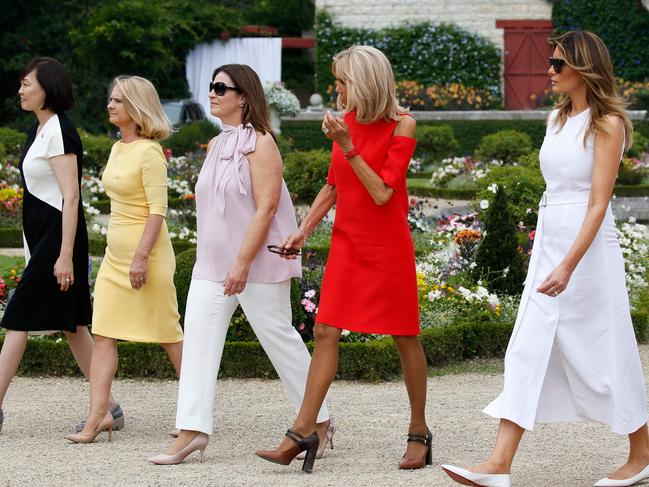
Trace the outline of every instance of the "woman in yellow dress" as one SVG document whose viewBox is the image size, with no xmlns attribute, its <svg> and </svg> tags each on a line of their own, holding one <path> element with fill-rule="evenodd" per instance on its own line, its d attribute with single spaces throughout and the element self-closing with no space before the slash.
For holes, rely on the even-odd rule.
<svg viewBox="0 0 649 487">
<path fill-rule="evenodd" d="M 95 287 L 92 332 L 95 339 L 90 374 L 90 410 L 82 432 L 65 437 L 76 443 L 91 443 L 100 432 L 108 431 L 110 440 L 113 424 L 108 402 L 112 380 L 117 368 L 117 340 L 160 343 L 169 356 L 178 375 L 180 369 L 183 335 L 180 327 L 174 283 L 175 258 L 165 221 L 167 205 L 167 163 L 158 141 L 168 136 L 171 131 L 171 124 L 165 115 L 155 88 L 148 80 L 135 76 L 116 77 L 108 106 L 109 121 L 120 129 L 121 139 L 114 144 L 102 179 L 106 192 L 112 201 L 106 253 L 98 274 Z"/>
</svg>

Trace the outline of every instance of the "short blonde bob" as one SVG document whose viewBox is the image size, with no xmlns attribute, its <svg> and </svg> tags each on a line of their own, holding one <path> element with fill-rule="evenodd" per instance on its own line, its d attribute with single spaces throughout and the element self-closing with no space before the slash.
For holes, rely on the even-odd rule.
<svg viewBox="0 0 649 487">
<path fill-rule="evenodd" d="M 155 140 L 161 140 L 168 137 L 172 131 L 172 125 L 165 113 L 163 109 L 157 92 L 153 84 L 147 79 L 137 76 L 119 76 L 114 79 L 113 84 L 121 93 L 122 97 L 122 102 L 131 118 L 136 122 L 138 135 L 147 138 Z"/>
<path fill-rule="evenodd" d="M 336 54 L 333 59 L 332 71 L 335 77 L 346 85 L 347 91 L 347 102 L 345 107 L 338 96 L 338 109 L 347 112 L 356 111 L 356 121 L 362 123 L 370 123 L 383 119 L 387 121 L 399 120 L 408 110 L 400 106 L 397 99 L 393 71 L 389 61 L 382 51 L 370 46 L 355 45 Z"/>
</svg>

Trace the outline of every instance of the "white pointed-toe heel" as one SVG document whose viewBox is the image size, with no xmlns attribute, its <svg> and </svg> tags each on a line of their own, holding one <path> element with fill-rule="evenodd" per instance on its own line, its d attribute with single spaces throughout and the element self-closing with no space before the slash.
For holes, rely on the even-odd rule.
<svg viewBox="0 0 649 487">
<path fill-rule="evenodd" d="M 626 479 L 620 479 L 618 480 L 606 478 L 600 479 L 595 485 L 595 487 L 626 487 L 631 486 L 645 479 L 649 478 L 649 464 L 643 470 L 636 475 L 630 478 Z"/>
<path fill-rule="evenodd" d="M 476 487 L 511 487 L 511 478 L 510 474 L 491 474 L 475 473 L 456 466 L 445 464 L 440 467 L 455 481 L 461 484 Z"/>
</svg>

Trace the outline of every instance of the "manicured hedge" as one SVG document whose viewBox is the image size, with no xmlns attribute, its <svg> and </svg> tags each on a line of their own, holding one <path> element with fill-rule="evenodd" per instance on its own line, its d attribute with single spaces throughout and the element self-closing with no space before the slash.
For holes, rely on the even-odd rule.
<svg viewBox="0 0 649 487">
<path fill-rule="evenodd" d="M 445 120 L 441 121 L 417 121 L 417 127 L 434 126 L 450 126 L 459 144 L 458 154 L 472 155 L 480 143 L 483 136 L 503 130 L 511 129 L 525 133 L 531 138 L 533 147 L 540 147 L 544 138 L 546 129 L 544 120 L 489 120 L 485 121 L 465 120 Z M 282 133 L 291 139 L 293 148 L 300 151 L 305 151 L 317 149 L 331 150 L 331 141 L 322 135 L 320 121 L 289 121 L 282 121 Z"/>
<path fill-rule="evenodd" d="M 502 356 L 513 326 L 489 323 L 477 323 L 441 328 L 424 329 L 420 337 L 430 366 L 437 366 L 460 361 L 464 358 Z M 341 343 L 337 379 L 379 381 L 392 379 L 400 375 L 399 353 L 390 337 L 363 343 Z M 81 375 L 65 340 L 58 341 L 46 338 L 37 340 L 29 339 L 19 371 L 21 375 L 38 376 L 42 375 L 65 376 L 77 376 Z M 147 377 L 174 378 L 175 373 L 167 355 L 158 344 L 119 342 L 118 346 L 119 362 L 117 376 L 123 378 Z M 235 378 L 278 378 L 259 342 L 226 342 L 219 376 Z M 313 350 L 313 343 L 307 343 L 309 350 Z"/>
<path fill-rule="evenodd" d="M 466 359 L 504 356 L 513 326 L 509 323 L 473 322 L 438 328 L 425 328 L 420 336 L 429 367 L 435 367 L 459 362 Z M 340 360 L 337 378 L 348 380 L 378 381 L 394 379 L 400 375 L 399 354 L 390 337 L 363 343 L 340 343 Z M 38 340 L 30 339 L 19 371 L 20 375 L 39 376 L 43 375 L 62 376 L 81 376 L 65 340 L 57 341 L 47 338 Z M 119 360 L 117 376 L 123 378 L 175 378 L 175 373 L 167 355 L 158 344 L 150 344 L 119 342 L 118 346 Z M 278 378 L 259 342 L 226 342 L 219 376 L 223 378 Z M 646 310 L 632 313 L 637 340 L 646 343 L 648 336 L 649 314 Z M 314 344 L 307 343 L 311 352 Z"/>
<path fill-rule="evenodd" d="M 640 197 L 649 196 L 649 185 L 617 185 L 614 190 L 614 194 L 619 197 Z"/>
<path fill-rule="evenodd" d="M 473 155 L 484 136 L 500 131 L 512 129 L 526 134 L 532 139 L 532 147 L 540 148 L 544 138 L 546 128 L 544 120 L 459 120 L 425 121 L 419 120 L 417 124 L 418 128 L 429 126 L 451 126 L 459 145 L 458 154 L 467 155 Z M 321 133 L 321 121 L 295 121 L 289 120 L 282 122 L 282 134 L 290 139 L 294 149 L 300 151 L 320 149 L 331 150 L 331 141 Z M 649 137 L 649 120 L 642 120 L 634 123 L 635 130 Z"/>
</svg>

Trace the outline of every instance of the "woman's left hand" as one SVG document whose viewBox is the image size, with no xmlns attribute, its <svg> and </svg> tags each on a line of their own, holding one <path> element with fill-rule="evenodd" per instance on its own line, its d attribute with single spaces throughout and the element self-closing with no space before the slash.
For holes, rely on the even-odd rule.
<svg viewBox="0 0 649 487">
<path fill-rule="evenodd" d="M 227 275 L 224 286 L 224 295 L 229 296 L 240 293 L 245 289 L 247 282 L 249 270 L 249 264 L 246 264 L 238 259 L 237 258 L 230 268 Z"/>
<path fill-rule="evenodd" d="M 552 297 L 555 297 L 565 290 L 567 286 L 572 273 L 573 272 L 561 265 L 559 265 L 549 274 L 537 289 L 537 291 Z"/>
<path fill-rule="evenodd" d="M 331 139 L 339 145 L 344 152 L 350 152 L 353 148 L 353 143 L 350 136 L 348 127 L 342 118 L 333 116 L 332 112 L 327 111 L 325 115 L 322 127 L 323 127 L 323 131 L 328 130 L 325 134 L 327 138 Z"/>
<path fill-rule="evenodd" d="M 142 288 L 146 283 L 146 276 L 148 263 L 148 259 L 136 256 L 133 259 L 130 267 L 129 274 L 130 282 L 133 289 L 138 290 Z"/>
<path fill-rule="evenodd" d="M 73 266 L 71 257 L 67 257 L 59 256 L 54 266 L 53 273 L 57 280 L 58 285 L 60 286 L 60 290 L 64 292 L 68 290 L 70 286 L 74 284 L 74 277 Z"/>
</svg>

